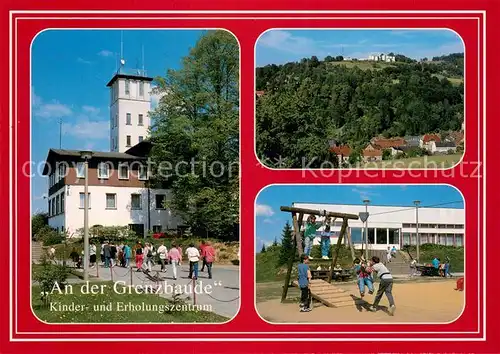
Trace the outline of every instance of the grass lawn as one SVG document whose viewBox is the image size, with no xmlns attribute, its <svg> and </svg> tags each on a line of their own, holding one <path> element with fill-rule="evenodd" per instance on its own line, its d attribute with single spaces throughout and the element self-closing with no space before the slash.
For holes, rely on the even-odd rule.
<svg viewBox="0 0 500 354">
<path fill-rule="evenodd" d="M 452 167 L 457 164 L 460 160 L 464 154 L 454 154 L 450 155 L 442 155 L 428 156 L 412 158 L 389 160 L 380 161 L 376 162 L 368 162 L 359 167 L 366 168 L 389 168 L 402 169 L 413 168 L 417 169 L 422 168 L 448 168 Z"/>
<path fill-rule="evenodd" d="M 95 295 L 80 293 L 81 286 L 85 283 L 73 284 L 73 294 L 60 295 L 55 293 L 49 297 L 54 307 L 44 307 L 40 298 L 40 289 L 37 285 L 32 287 L 32 307 L 37 317 L 44 321 L 51 323 L 125 323 L 129 322 L 146 323 L 184 323 L 195 322 L 216 323 L 225 322 L 230 319 L 211 312 L 188 310 L 182 307 L 168 313 L 163 312 L 158 305 L 172 304 L 165 298 L 151 294 L 118 294 L 113 292 L 113 282 L 90 282 L 90 287 L 94 284 L 106 286 L 103 292 Z M 80 305 L 85 308 L 78 311 L 71 311 L 67 308 L 62 311 L 56 311 L 59 305 L 72 305 L 70 304 Z M 139 306 L 143 304 L 151 307 L 151 309 L 141 310 L 135 310 L 125 309 L 124 305 L 130 304 Z M 152 309 L 155 304 L 158 309 Z"/>
</svg>

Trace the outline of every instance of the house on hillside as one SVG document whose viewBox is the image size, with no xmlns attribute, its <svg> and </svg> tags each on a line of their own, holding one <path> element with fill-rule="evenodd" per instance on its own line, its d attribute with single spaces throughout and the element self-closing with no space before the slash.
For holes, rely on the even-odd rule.
<svg viewBox="0 0 500 354">
<path fill-rule="evenodd" d="M 369 56 L 368 60 L 373 61 L 393 62 L 395 62 L 395 56 L 389 55 L 387 55 L 382 53 L 380 54 L 375 54 L 369 55 Z"/>
<path fill-rule="evenodd" d="M 347 145 L 344 145 L 340 146 L 335 146 L 330 148 L 330 152 L 331 150 L 336 155 L 338 159 L 339 165 L 345 162 L 348 162 L 350 156 L 352 152 L 352 149 Z"/>
<path fill-rule="evenodd" d="M 388 139 L 384 138 L 377 137 L 371 139 L 370 142 L 375 148 L 383 150 L 388 149 L 390 149 L 394 147 L 404 146 L 406 143 L 404 139 L 399 137 L 389 138 Z"/>
<path fill-rule="evenodd" d="M 257 90 L 256 92 L 255 90 L 255 94 L 257 98 L 259 98 L 264 95 L 265 91 L 261 90 Z"/>
<path fill-rule="evenodd" d="M 454 132 L 450 132 L 448 136 L 446 137 L 445 141 L 449 142 L 453 142 L 457 145 L 459 145 L 463 144 L 464 140 L 464 135 L 463 131 L 452 131 Z"/>
<path fill-rule="evenodd" d="M 392 147 L 391 150 L 391 154 L 392 156 L 396 156 L 400 154 L 405 154 L 419 146 L 417 145 L 418 146 L 402 145 L 404 146 Z"/>
<path fill-rule="evenodd" d="M 424 134 L 420 140 L 420 147 L 428 151 L 431 151 L 431 142 L 441 142 L 441 138 L 439 134 Z"/>
<path fill-rule="evenodd" d="M 381 161 L 383 153 L 382 149 L 379 148 L 370 143 L 363 151 L 363 160 L 364 162 L 377 161 Z"/>
<path fill-rule="evenodd" d="M 406 143 L 406 146 L 413 148 L 419 147 L 421 138 L 420 136 L 405 136 L 404 139 Z"/>
<path fill-rule="evenodd" d="M 434 154 L 442 154 L 449 153 L 451 152 L 456 153 L 457 149 L 457 147 L 455 143 L 450 141 L 446 141 L 442 142 L 431 141 L 430 146 L 430 151 Z"/>
</svg>

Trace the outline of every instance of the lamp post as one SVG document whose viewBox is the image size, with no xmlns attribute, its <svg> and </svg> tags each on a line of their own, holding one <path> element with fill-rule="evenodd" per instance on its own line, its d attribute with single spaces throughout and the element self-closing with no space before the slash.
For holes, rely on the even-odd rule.
<svg viewBox="0 0 500 354">
<path fill-rule="evenodd" d="M 368 260 L 368 234 L 367 219 L 365 222 L 365 259 Z M 367 214 L 368 216 L 368 205 L 370 202 L 370 200 L 366 199 L 362 201 L 365 205 L 365 211 Z"/>
<path fill-rule="evenodd" d="M 416 210 L 416 250 L 417 256 L 416 254 L 417 261 L 419 264 L 420 256 L 420 242 L 419 227 L 418 214 L 418 210 L 420 203 L 420 201 L 419 200 L 415 200 L 413 203 L 415 204 Z"/>
<path fill-rule="evenodd" d="M 81 157 L 84 161 L 84 174 L 85 178 L 84 185 L 84 271 L 83 273 L 84 277 L 84 281 L 88 281 L 89 263 L 89 238 L 88 215 L 89 204 L 88 191 L 88 162 L 92 156 L 92 151 L 81 151 L 80 154 Z"/>
</svg>

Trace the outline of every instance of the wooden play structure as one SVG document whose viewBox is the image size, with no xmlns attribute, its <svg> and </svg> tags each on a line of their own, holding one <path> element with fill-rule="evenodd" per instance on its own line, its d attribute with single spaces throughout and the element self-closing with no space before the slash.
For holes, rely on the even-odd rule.
<svg viewBox="0 0 500 354">
<path fill-rule="evenodd" d="M 350 245 L 351 255 L 354 261 L 355 255 L 354 248 L 348 232 L 347 234 L 348 220 L 359 220 L 358 215 L 333 212 L 292 207 L 282 206 L 279 209 L 284 212 L 291 212 L 294 232 L 293 243 L 293 249 L 298 251 L 299 257 L 303 254 L 302 237 L 300 230 L 304 220 L 304 215 L 315 215 L 327 218 L 342 219 L 342 224 L 334 254 L 332 256 L 331 264 L 327 281 L 318 279 L 311 280 L 310 288 L 312 297 L 329 307 L 334 307 L 351 306 L 356 303 L 350 295 L 344 290 L 331 284 L 335 265 L 338 259 L 338 254 L 344 237 L 348 238 L 348 244 Z M 290 282 L 293 265 L 296 260 L 294 254 L 291 254 L 288 261 L 288 267 L 282 294 L 281 302 L 285 301 L 288 291 L 289 285 L 298 286 L 297 281 Z M 319 261 L 325 261 L 320 259 Z"/>
</svg>

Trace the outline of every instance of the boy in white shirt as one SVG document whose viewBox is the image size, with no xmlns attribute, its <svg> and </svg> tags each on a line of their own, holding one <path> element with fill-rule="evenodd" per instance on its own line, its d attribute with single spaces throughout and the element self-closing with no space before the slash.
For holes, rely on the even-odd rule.
<svg viewBox="0 0 500 354">
<path fill-rule="evenodd" d="M 388 299 L 389 303 L 389 315 L 393 316 L 396 308 L 395 307 L 394 299 L 392 295 L 393 278 L 390 272 L 383 263 L 380 263 L 379 257 L 373 256 L 370 263 L 372 268 L 377 274 L 380 280 L 380 282 L 374 302 L 370 309 L 373 312 L 377 311 L 378 305 L 384 293 L 385 293 Z"/>
<path fill-rule="evenodd" d="M 185 252 L 188 258 L 190 267 L 189 268 L 189 278 L 192 279 L 193 277 L 193 272 L 194 274 L 194 279 L 198 279 L 198 264 L 200 256 L 199 249 L 195 248 L 193 243 L 191 243 Z"/>
</svg>

